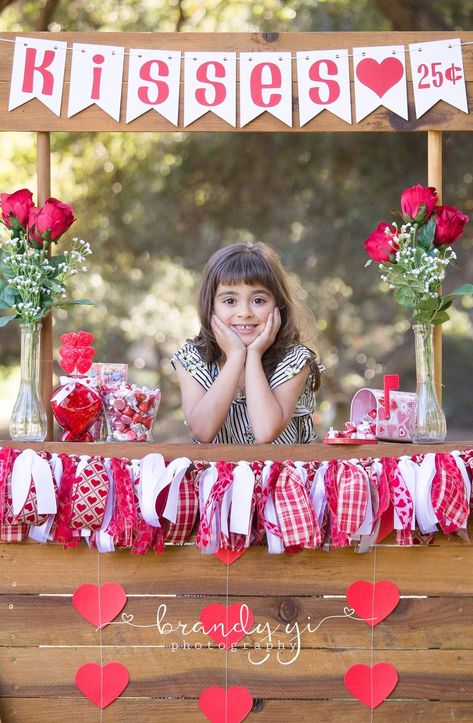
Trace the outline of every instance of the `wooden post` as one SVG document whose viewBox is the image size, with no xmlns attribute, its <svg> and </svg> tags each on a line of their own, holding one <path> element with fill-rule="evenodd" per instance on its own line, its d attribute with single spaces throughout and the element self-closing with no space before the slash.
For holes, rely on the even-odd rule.
<svg viewBox="0 0 473 723">
<path fill-rule="evenodd" d="M 438 205 L 442 204 L 442 131 L 428 131 L 428 185 L 436 188 L 438 196 Z M 435 380 L 437 394 L 440 404 L 442 401 L 442 329 L 440 324 L 434 327 L 434 336 L 433 340 L 434 350 Z"/>
<path fill-rule="evenodd" d="M 53 386 L 53 347 L 52 316 L 50 313 L 42 322 L 40 353 L 40 391 L 47 413 L 48 427 L 47 440 L 53 440 L 53 417 L 50 405 Z M 50 138 L 50 132 L 37 132 L 37 203 L 40 208 L 51 195 L 51 171 Z"/>
</svg>

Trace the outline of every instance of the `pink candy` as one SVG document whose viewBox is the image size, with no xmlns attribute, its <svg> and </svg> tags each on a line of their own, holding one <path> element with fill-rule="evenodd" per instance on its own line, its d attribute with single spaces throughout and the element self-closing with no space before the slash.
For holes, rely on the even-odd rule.
<svg viewBox="0 0 473 723">
<path fill-rule="evenodd" d="M 152 425 L 160 402 L 161 394 L 159 389 L 151 389 L 122 382 L 118 384 L 102 385 L 103 399 L 108 431 L 107 441 L 131 441 L 135 442 L 152 441 Z"/>
</svg>

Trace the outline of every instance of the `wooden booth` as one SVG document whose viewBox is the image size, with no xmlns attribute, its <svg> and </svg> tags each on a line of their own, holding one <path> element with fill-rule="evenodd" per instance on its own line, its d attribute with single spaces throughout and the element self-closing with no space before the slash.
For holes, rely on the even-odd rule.
<svg viewBox="0 0 473 723">
<path fill-rule="evenodd" d="M 268 554 L 267 546 L 253 546 L 231 564 L 198 551 L 193 537 L 183 546 L 168 545 L 162 554 L 132 555 L 128 550 L 102 554 L 82 543 L 76 550 L 28 541 L 0 545 L 0 719 L 5 723 L 40 723 L 64 719 L 88 721 L 205 721 L 198 699 L 206 688 L 217 686 L 227 692 L 228 715 L 221 711 L 212 720 L 242 721 L 244 705 L 233 687 L 245 688 L 253 700 L 248 721 L 415 721 L 473 720 L 473 634 L 469 619 L 473 612 L 473 547 L 465 536 L 436 534 L 432 545 L 395 546 L 393 534 L 362 555 L 352 549 L 304 550 L 294 554 Z M 473 115 L 441 99 L 421 115 L 416 109 L 413 84 L 439 82 L 439 67 L 428 62 L 415 78 L 406 52 L 407 103 L 405 117 L 381 105 L 357 121 L 353 67 L 355 49 L 449 41 L 460 44 L 469 103 L 473 103 L 473 33 L 410 33 L 290 33 L 282 34 L 210 33 L 3 33 L 0 39 L 0 130 L 37 133 L 38 204 L 50 197 L 50 134 L 59 131 L 117 131 L 406 132 L 417 132 L 428 147 L 428 184 L 442 191 L 442 132 L 473 130 Z M 44 451 L 139 458 L 154 450 L 169 460 L 187 455 L 190 460 L 323 460 L 365 457 L 365 449 L 315 445 L 283 447 L 275 446 L 143 445 L 58 443 L 50 440 L 29 447 Z M 297 53 L 348 49 L 351 122 L 326 110 L 301 124 L 296 64 Z M 236 68 L 236 112 L 234 125 L 211 111 L 186 124 L 185 111 L 185 53 L 238 53 Z M 55 112 L 34 97 L 9 110 L 14 50 L 17 37 L 67 44 L 62 94 Z M 180 70 L 177 117 L 172 121 L 153 109 L 127 121 L 127 102 L 131 49 L 177 51 Z M 70 113 L 71 69 L 74 43 L 124 49 L 121 96 L 116 117 L 95 104 Z M 261 112 L 244 124 L 240 98 L 240 54 L 256 55 L 273 52 L 292 65 L 292 92 L 290 118 Z M 113 661 L 127 667 L 129 683 L 118 698 L 102 710 L 87 699 L 75 684 L 76 672 L 87 663 L 106 664 Z M 226 648 L 193 627 L 210 604 L 248 606 L 254 616 L 253 630 Z M 126 605 L 114 622 L 101 629 L 87 621 L 72 604 L 72 596 L 81 585 L 119 584 L 126 592 Z M 400 601 L 378 626 L 367 625 L 346 597 L 349 586 L 364 581 L 372 585 L 387 580 L 399 589 Z M 371 667 L 365 686 L 372 696 L 381 690 L 380 706 L 373 708 L 358 701 L 343 684 L 347 669 L 360 664 Z M 381 443 L 375 448 L 377 458 L 471 449 L 473 441 L 429 447 Z M 52 326 L 46 322 L 42 343 L 42 381 L 45 401 L 52 391 Z M 381 694 L 387 678 L 375 664 L 386 663 L 397 672 L 398 684 Z M 461 67 L 455 61 L 445 66 L 442 80 L 459 83 Z M 441 380 L 441 332 L 436 339 L 437 382 Z M 45 75 L 49 67 L 35 56 L 32 73 Z M 0 446 L 22 449 L 28 446 L 5 441 Z M 29 92 L 26 81 L 17 92 Z"/>
</svg>

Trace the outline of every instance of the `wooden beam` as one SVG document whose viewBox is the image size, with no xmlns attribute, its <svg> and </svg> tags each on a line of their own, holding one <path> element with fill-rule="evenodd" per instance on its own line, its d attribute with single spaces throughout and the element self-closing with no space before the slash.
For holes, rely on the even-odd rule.
<svg viewBox="0 0 473 723">
<path fill-rule="evenodd" d="M 442 131 L 428 131 L 428 185 L 436 188 L 438 196 L 438 203 L 442 205 Z M 434 350 L 435 382 L 437 394 L 440 404 L 442 403 L 442 329 L 441 325 L 437 325 L 434 329 L 434 336 L 433 340 Z M 439 293 L 442 293 L 440 288 Z"/>
<path fill-rule="evenodd" d="M 47 440 L 53 440 L 53 418 L 50 403 L 53 387 L 53 348 L 52 315 L 50 314 L 42 321 L 40 359 L 40 392 L 46 409 L 48 425 Z M 37 133 L 37 200 L 38 206 L 42 206 L 51 194 L 51 168 L 50 145 L 50 133 L 41 131 Z"/>
</svg>

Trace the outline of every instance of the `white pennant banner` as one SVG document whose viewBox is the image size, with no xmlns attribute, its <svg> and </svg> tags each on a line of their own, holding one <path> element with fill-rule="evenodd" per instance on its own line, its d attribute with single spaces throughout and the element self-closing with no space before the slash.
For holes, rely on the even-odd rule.
<svg viewBox="0 0 473 723">
<path fill-rule="evenodd" d="M 188 126 L 206 113 L 210 111 L 234 127 L 236 126 L 236 53 L 204 52 L 195 52 L 193 53 L 185 53 L 184 60 L 184 126 Z"/>
<path fill-rule="evenodd" d="M 68 118 L 90 106 L 95 104 L 118 122 L 120 115 L 124 54 L 124 47 L 73 43 L 72 50 L 71 76 L 68 112 Z"/>
<path fill-rule="evenodd" d="M 313 118 L 326 109 L 348 123 L 352 122 L 350 95 L 350 79 L 349 72 L 348 49 L 336 50 L 301 52 L 297 53 L 298 96 L 299 102 L 299 119 L 301 127 Z"/>
<path fill-rule="evenodd" d="M 152 109 L 159 113 L 174 125 L 178 126 L 179 96 L 180 72 L 180 51 L 164 51 L 144 49 L 130 49 L 129 56 L 128 89 L 127 96 L 126 124 Z"/>
<path fill-rule="evenodd" d="M 240 53 L 240 128 L 244 126 L 266 111 L 292 128 L 292 85 L 291 52 L 275 53 L 255 53 Z"/>
<path fill-rule="evenodd" d="M 405 64 L 405 51 L 403 46 L 381 46 L 375 47 L 354 48 L 353 52 L 354 70 L 354 83 L 356 106 L 356 122 L 360 121 L 381 105 L 408 120 L 407 90 Z"/>
<path fill-rule="evenodd" d="M 25 37 L 16 37 L 15 44 L 8 110 L 10 111 L 20 106 L 31 99 L 36 98 L 52 111 L 55 115 L 60 116 L 67 47 L 67 42 L 47 41 L 42 39 Z"/>
<path fill-rule="evenodd" d="M 411 69 L 416 111 L 416 118 L 420 117 L 440 100 L 444 101 L 468 114 L 468 105 L 460 39 L 453 39 L 409 45 Z"/>
</svg>

